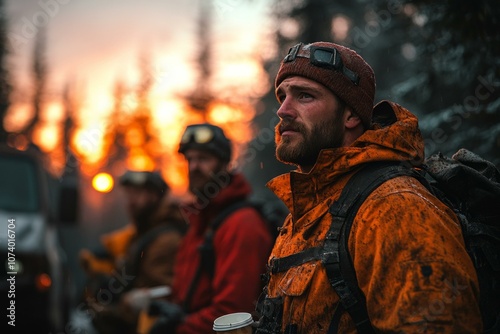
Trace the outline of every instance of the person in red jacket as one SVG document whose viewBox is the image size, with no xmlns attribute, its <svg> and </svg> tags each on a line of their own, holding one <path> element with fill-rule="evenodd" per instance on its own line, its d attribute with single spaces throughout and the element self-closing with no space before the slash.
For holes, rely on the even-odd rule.
<svg viewBox="0 0 500 334">
<path fill-rule="evenodd" d="M 268 258 L 274 241 L 266 223 L 255 208 L 244 204 L 251 192 L 251 187 L 242 174 L 232 172 L 228 169 L 231 158 L 231 144 L 221 128 L 210 124 L 195 124 L 187 127 L 182 137 L 179 150 L 186 158 L 188 166 L 190 192 L 194 194 L 197 201 L 183 210 L 189 222 L 190 227 L 179 249 L 174 270 L 173 294 L 170 302 L 156 302 L 151 305 L 150 314 L 159 314 L 159 319 L 149 333 L 165 333 L 188 334 L 211 333 L 214 319 L 229 313 L 240 312 L 252 312 L 262 289 L 260 275 L 265 272 Z M 199 248 L 209 248 L 213 250 L 203 255 Z M 212 235 L 212 241 L 207 244 L 207 235 Z"/>
</svg>

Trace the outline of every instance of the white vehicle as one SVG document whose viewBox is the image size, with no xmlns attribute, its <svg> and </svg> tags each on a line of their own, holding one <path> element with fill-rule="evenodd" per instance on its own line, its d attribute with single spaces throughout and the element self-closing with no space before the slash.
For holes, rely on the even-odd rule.
<svg viewBox="0 0 500 334">
<path fill-rule="evenodd" d="M 69 189 L 49 175 L 43 167 L 39 152 L 35 149 L 21 151 L 2 145 L 0 149 L 0 227 L 0 250 L 2 266 L 0 285 L 0 293 L 8 298 L 7 322 L 11 325 L 15 324 L 15 332 L 29 332 L 44 333 L 64 331 L 71 300 L 68 273 L 65 254 L 59 242 L 58 226 L 63 220 L 67 221 L 76 217 L 77 195 L 76 187 Z"/>
</svg>

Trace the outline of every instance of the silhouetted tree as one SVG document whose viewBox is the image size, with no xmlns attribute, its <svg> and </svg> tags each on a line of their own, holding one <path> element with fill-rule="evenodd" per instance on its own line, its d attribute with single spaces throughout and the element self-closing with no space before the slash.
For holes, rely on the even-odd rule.
<svg viewBox="0 0 500 334">
<path fill-rule="evenodd" d="M 148 57 L 142 56 L 139 60 L 139 67 L 141 75 L 138 84 L 132 92 L 128 92 L 124 84 L 120 81 L 116 81 L 114 92 L 114 105 L 109 118 L 105 142 L 108 159 L 107 163 L 108 167 L 112 167 L 115 163 L 124 161 L 129 157 L 139 154 L 151 160 L 156 168 L 160 165 L 160 156 L 157 151 L 160 145 L 156 132 L 154 131 L 149 100 L 151 89 L 155 78 Z M 133 136 L 134 140 L 127 140 L 127 136 Z"/>
<path fill-rule="evenodd" d="M 7 23 L 4 5 L 4 0 L 0 0 L 0 143 L 6 142 L 8 134 L 4 127 L 4 120 L 10 105 L 10 95 L 12 88 L 8 68 L 7 59 L 9 54 L 9 50 L 7 36 Z"/>
<path fill-rule="evenodd" d="M 208 105 L 213 99 L 213 97 L 210 86 L 210 80 L 212 73 L 212 69 L 211 56 L 212 52 L 211 25 L 212 13 L 211 8 L 212 4 L 211 1 L 199 1 L 200 11 L 197 25 L 198 27 L 197 41 L 198 49 L 198 54 L 196 61 L 198 72 L 195 87 L 192 93 L 186 97 L 186 99 L 193 109 L 199 112 L 205 117 L 208 109 Z"/>
<path fill-rule="evenodd" d="M 70 150 L 71 135 L 75 125 L 74 117 L 79 109 L 79 102 L 76 95 L 76 92 L 73 85 L 69 83 L 66 83 L 63 89 L 62 98 L 64 112 L 63 133 L 62 146 Z"/>
<path fill-rule="evenodd" d="M 143 55 L 139 60 L 139 67 L 141 75 L 139 83 L 136 90 L 137 102 L 137 110 L 133 113 L 132 123 L 142 132 L 143 142 L 141 149 L 145 155 L 153 161 L 156 168 L 160 163 L 160 158 L 155 150 L 156 148 L 160 146 L 157 134 L 153 129 L 152 112 L 149 100 L 152 86 L 155 79 L 151 64 L 149 57 Z"/>
<path fill-rule="evenodd" d="M 109 145 L 106 150 L 108 158 L 107 165 L 109 167 L 118 162 L 124 161 L 127 156 L 127 149 L 125 145 L 125 140 L 126 128 L 125 124 L 126 122 L 123 110 L 126 108 L 124 101 L 126 92 L 124 84 L 120 81 L 116 81 L 113 93 L 114 100 L 113 103 L 113 107 L 108 118 L 108 126 L 106 131 L 104 143 Z"/>
<path fill-rule="evenodd" d="M 80 103 L 74 84 L 66 83 L 63 89 L 62 96 L 62 102 L 64 110 L 64 119 L 62 125 L 62 133 L 61 147 L 63 150 L 63 156 L 65 165 L 64 167 L 62 176 L 74 175 L 78 174 L 79 164 L 75 155 L 72 149 L 71 140 L 75 126 L 75 116 L 80 108 Z"/>
<path fill-rule="evenodd" d="M 36 37 L 33 56 L 33 98 L 32 100 L 33 116 L 24 131 L 31 142 L 33 139 L 33 131 L 40 119 L 40 112 L 42 111 L 45 93 L 47 77 L 47 69 L 45 56 L 46 42 L 46 29 L 41 27 Z"/>
</svg>

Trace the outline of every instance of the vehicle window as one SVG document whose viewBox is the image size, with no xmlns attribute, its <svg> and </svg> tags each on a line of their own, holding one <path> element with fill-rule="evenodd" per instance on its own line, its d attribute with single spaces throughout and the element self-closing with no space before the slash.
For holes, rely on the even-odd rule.
<svg viewBox="0 0 500 334">
<path fill-rule="evenodd" d="M 0 156 L 0 209 L 9 211 L 20 212 L 35 212 L 39 210 L 39 202 L 37 188 L 37 183 L 36 170 L 34 164 L 30 160 L 20 158 L 4 156 Z"/>
</svg>

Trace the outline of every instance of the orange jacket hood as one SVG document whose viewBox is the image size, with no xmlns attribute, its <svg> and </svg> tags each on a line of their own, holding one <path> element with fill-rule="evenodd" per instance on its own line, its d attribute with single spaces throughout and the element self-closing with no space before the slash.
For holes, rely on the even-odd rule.
<svg viewBox="0 0 500 334">
<path fill-rule="evenodd" d="M 323 199 L 325 191 L 335 183 L 345 184 L 338 179 L 355 170 L 363 164 L 378 161 L 405 161 L 416 166 L 422 164 L 424 157 L 424 142 L 418 126 L 418 119 L 411 112 L 395 103 L 388 101 L 382 101 L 375 106 L 373 110 L 374 125 L 356 140 L 351 146 L 321 150 L 316 163 L 309 173 L 303 173 L 296 171 L 278 176 L 270 181 L 267 186 L 287 205 L 293 216 L 300 215 Z M 308 201 L 302 205 L 295 204 L 292 193 L 301 198 L 300 193 L 316 194 L 317 201 Z"/>
</svg>

